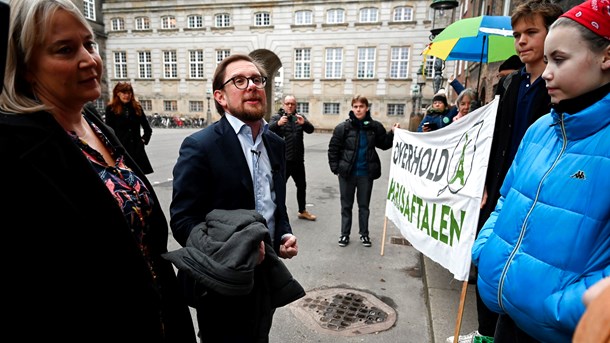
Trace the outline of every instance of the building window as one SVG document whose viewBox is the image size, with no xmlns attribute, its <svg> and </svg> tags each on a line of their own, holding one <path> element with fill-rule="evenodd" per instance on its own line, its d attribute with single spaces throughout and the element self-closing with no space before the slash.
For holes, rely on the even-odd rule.
<svg viewBox="0 0 610 343">
<path fill-rule="evenodd" d="M 326 66 L 325 75 L 326 78 L 342 78 L 342 48 L 326 48 L 326 52 L 325 56 L 326 60 L 325 62 Z"/>
<path fill-rule="evenodd" d="M 119 17 L 120 18 L 112 18 L 111 21 L 111 30 L 114 31 L 121 31 L 125 30 L 125 28 L 124 19 Z"/>
<path fill-rule="evenodd" d="M 305 115 L 309 114 L 309 103 L 307 102 L 297 102 L 296 107 L 296 112 L 300 114 L 305 114 Z"/>
<path fill-rule="evenodd" d="M 143 100 L 139 99 L 139 101 L 141 105 L 143 110 L 146 111 L 152 111 L 152 100 Z"/>
<path fill-rule="evenodd" d="M 138 30 L 149 30 L 150 28 L 150 19 L 147 17 L 139 17 L 135 18 L 135 29 Z"/>
<path fill-rule="evenodd" d="M 215 26 L 218 27 L 230 27 L 231 25 L 230 15 L 226 13 L 221 13 L 223 14 L 217 14 L 215 17 Z"/>
<path fill-rule="evenodd" d="M 360 10 L 359 22 L 364 23 L 373 23 L 378 21 L 378 9 L 376 8 L 364 8 Z"/>
<path fill-rule="evenodd" d="M 203 101 L 189 101 L 189 111 L 192 112 L 203 112 L 203 109 L 204 105 Z"/>
<path fill-rule="evenodd" d="M 151 52 L 149 51 L 139 51 L 138 54 L 138 77 L 141 78 L 152 78 L 152 65 Z"/>
<path fill-rule="evenodd" d="M 177 62 L 177 54 L 175 50 L 168 51 L 163 51 L 163 74 L 165 78 L 177 78 L 177 71 L 178 67 Z"/>
<path fill-rule="evenodd" d="M 305 79 L 310 78 L 311 68 L 311 48 L 301 48 L 299 49 L 295 49 L 295 60 L 294 67 L 295 65 L 294 77 L 297 79 Z"/>
<path fill-rule="evenodd" d="M 412 21 L 413 19 L 413 11 L 412 7 L 397 7 L 394 9 L 393 16 L 393 21 L 397 22 Z"/>
<path fill-rule="evenodd" d="M 302 10 L 304 11 L 296 11 L 295 14 L 295 25 L 308 25 L 313 24 L 313 20 L 312 11 L 306 10 Z"/>
<path fill-rule="evenodd" d="M 367 47 L 369 48 L 358 48 L 358 61 L 357 78 L 374 78 L 375 74 L 374 69 L 375 71 L 375 48 Z"/>
<path fill-rule="evenodd" d="M 435 75 L 435 68 L 434 68 L 437 58 L 432 56 L 431 56 L 426 59 L 425 72 L 425 74 L 427 78 L 433 78 Z M 442 64 L 442 59 L 441 62 Z"/>
<path fill-rule="evenodd" d="M 161 28 L 164 29 L 175 29 L 176 27 L 176 18 L 173 16 L 163 16 L 161 19 Z"/>
<path fill-rule="evenodd" d="M 204 78 L 204 55 L 203 50 L 189 50 L 189 72 L 190 78 Z"/>
<path fill-rule="evenodd" d="M 224 59 L 229 56 L 230 56 L 230 50 L 228 49 L 222 49 L 220 50 L 216 50 L 216 64 L 218 64 Z"/>
<path fill-rule="evenodd" d="M 340 24 L 345 22 L 345 11 L 342 9 L 331 9 L 327 11 L 327 21 L 326 19 L 327 24 Z"/>
<path fill-rule="evenodd" d="M 387 115 L 390 116 L 404 116 L 405 114 L 405 104 L 388 104 L 387 111 Z"/>
<path fill-rule="evenodd" d="M 96 108 L 103 116 L 105 115 L 104 112 L 106 104 L 105 100 L 103 98 L 99 98 L 94 101 L 94 104 Z"/>
<path fill-rule="evenodd" d="M 114 52 L 114 77 L 117 78 L 127 78 L 127 65 L 126 52 Z"/>
<path fill-rule="evenodd" d="M 163 101 L 164 111 L 170 112 L 174 112 L 178 110 L 177 105 L 177 101 L 175 100 L 165 100 Z"/>
<path fill-rule="evenodd" d="M 392 47 L 391 52 L 390 77 L 391 78 L 408 78 L 409 60 L 409 47 Z"/>
<path fill-rule="evenodd" d="M 95 21 L 96 20 L 95 7 L 95 0 L 84 0 L 83 3 L 83 13 L 84 15 L 87 19 Z"/>
<path fill-rule="evenodd" d="M 324 103 L 323 106 L 323 114 L 326 115 L 339 115 L 340 113 L 340 104 L 338 103 Z"/>
<path fill-rule="evenodd" d="M 270 26 L 270 13 L 266 12 L 260 12 L 255 14 L 255 26 Z"/>
<path fill-rule="evenodd" d="M 188 15 L 187 22 L 188 28 L 195 29 L 203 28 L 203 17 L 200 15 L 190 15 L 189 17 Z"/>
</svg>

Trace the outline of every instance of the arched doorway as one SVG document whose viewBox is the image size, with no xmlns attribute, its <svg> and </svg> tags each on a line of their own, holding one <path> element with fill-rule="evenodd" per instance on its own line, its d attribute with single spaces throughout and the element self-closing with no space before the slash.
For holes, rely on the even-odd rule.
<svg viewBox="0 0 610 343">
<path fill-rule="evenodd" d="M 261 63 L 265 69 L 269 78 L 265 88 L 266 92 L 267 104 L 267 112 L 265 115 L 265 120 L 269 121 L 273 111 L 274 95 L 274 77 L 277 72 L 282 66 L 281 62 L 277 55 L 273 52 L 269 50 L 265 49 L 257 49 L 248 54 L 249 56 Z"/>
</svg>

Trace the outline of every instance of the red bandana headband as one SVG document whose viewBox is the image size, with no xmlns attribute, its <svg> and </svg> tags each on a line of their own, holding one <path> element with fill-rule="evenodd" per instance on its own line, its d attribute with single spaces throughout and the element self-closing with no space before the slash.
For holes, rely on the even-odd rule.
<svg viewBox="0 0 610 343">
<path fill-rule="evenodd" d="M 600 36 L 610 40 L 610 0 L 589 0 L 572 8 L 563 14 L 562 17 L 566 17 L 575 21 L 584 26 L 593 32 Z"/>
</svg>

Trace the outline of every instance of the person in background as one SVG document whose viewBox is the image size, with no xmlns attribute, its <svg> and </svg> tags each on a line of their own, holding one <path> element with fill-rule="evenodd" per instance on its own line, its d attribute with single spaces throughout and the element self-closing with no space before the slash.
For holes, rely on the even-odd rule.
<svg viewBox="0 0 610 343">
<path fill-rule="evenodd" d="M 105 110 L 105 120 L 108 125 L 112 127 L 129 154 L 133 157 L 136 162 L 145 174 L 153 173 L 153 169 L 145 150 L 145 145 L 149 144 L 152 134 L 152 129 L 141 105 L 136 99 L 131 84 L 127 82 L 118 82 L 113 89 L 113 96 Z"/>
<path fill-rule="evenodd" d="M 494 87 L 494 95 L 503 95 L 505 90 L 504 85 L 504 81 L 507 75 L 511 74 L 514 71 L 521 69 L 524 65 L 523 63 L 517 55 L 513 55 L 507 59 L 499 66 L 497 76 L 499 79 L 498 83 Z M 452 73 L 448 80 L 449 84 L 454 90 L 458 95 L 462 92 L 465 88 L 455 77 Z M 476 103 L 472 110 L 478 108 L 481 104 Z M 476 90 L 475 93 L 476 96 Z"/>
<path fill-rule="evenodd" d="M 450 124 L 453 118 L 450 112 L 450 107 L 447 101 L 446 95 L 443 93 L 438 93 L 434 95 L 432 104 L 428 110 L 426 114 L 420 123 L 417 130 L 419 132 L 427 132 L 434 131 L 438 129 L 442 128 Z M 457 112 L 454 110 L 453 115 Z"/>
<path fill-rule="evenodd" d="M 500 313 L 493 342 L 571 342 L 576 327 L 585 310 L 582 298 L 587 289 L 610 274 L 610 194 L 599 190 L 610 189 L 610 181 L 606 171 L 610 169 L 610 116 L 606 115 L 610 103 L 610 3 L 589 0 L 569 10 L 550 26 L 544 45 L 545 68 L 542 74 L 552 105 L 550 112 L 530 126 L 522 140 L 500 190 L 501 194 L 494 211 L 485 223 L 472 247 L 472 260 L 478 267 L 478 289 L 484 302 L 491 310 Z"/>
<path fill-rule="evenodd" d="M 500 65 L 498 70 L 497 77 L 499 78 L 498 82 L 495 86 L 494 95 L 504 96 L 503 95 L 506 89 L 504 85 L 507 76 L 515 71 L 520 70 L 524 65 L 524 64 L 517 55 L 512 55 Z"/>
<path fill-rule="evenodd" d="M 381 123 L 372 119 L 369 109 L 369 103 L 367 98 L 357 94 L 351 101 L 352 109 L 349 113 L 349 118 L 335 127 L 328 146 L 328 158 L 330 169 L 333 174 L 338 175 L 339 183 L 341 207 L 341 235 L 339 241 L 339 246 L 344 247 L 349 245 L 352 222 L 352 211 L 355 195 L 358 206 L 358 215 L 360 240 L 363 246 L 368 247 L 372 245 L 370 240 L 368 223 L 370 212 L 369 207 L 374 181 L 381 176 L 381 162 L 375 148 L 386 150 L 392 147 L 395 129 L 400 127 L 399 122 L 393 125 L 391 131 L 387 132 Z"/>
<path fill-rule="evenodd" d="M 267 105 L 265 87 L 267 80 L 266 71 L 248 55 L 235 54 L 224 59 L 217 67 L 213 77 L 213 93 L 216 108 L 221 116 L 220 120 L 184 139 L 179 150 L 179 156 L 173 170 L 173 193 L 170 208 L 170 225 L 175 238 L 180 245 L 185 246 L 195 226 L 206 221 L 206 217 L 213 209 L 234 210 L 240 209 L 255 210 L 263 216 L 269 230 L 275 254 L 287 260 L 298 254 L 297 238 L 293 235 L 286 209 L 285 153 L 286 149 L 284 140 L 270 131 L 264 117 Z M 209 289 L 188 299 L 196 309 L 201 342 L 268 342 L 274 309 L 267 307 L 261 293 L 268 281 L 258 276 L 260 271 L 261 264 L 256 268 L 253 290 L 248 295 L 230 296 Z M 178 274 L 188 294 L 193 291 L 188 289 L 196 281 L 180 270 Z M 260 262 L 265 258 L 265 245 L 262 241 L 251 248 L 259 250 Z"/>
<path fill-rule="evenodd" d="M 304 146 L 304 132 L 310 134 L 314 131 L 314 127 L 305 116 L 296 112 L 296 101 L 295 97 L 291 95 L 287 95 L 284 99 L 282 109 L 270 119 L 269 129 L 283 138 L 286 144 L 286 182 L 292 176 L 297 192 L 298 218 L 315 221 L 317 217 L 306 210 L 306 176 L 304 160 L 305 149 Z"/>
<path fill-rule="evenodd" d="M 449 85 L 454 89 L 455 93 L 459 95 L 466 87 L 460 83 L 460 81 L 456 79 L 454 74 L 451 74 L 448 80 Z"/>
<path fill-rule="evenodd" d="M 504 83 L 508 87 L 500 99 L 493 136 L 485 182 L 485 186 L 477 228 L 479 232 L 494 209 L 500 196 L 500 188 L 512 162 L 520 142 L 527 128 L 539 118 L 550 111 L 550 98 L 547 92 L 545 80 L 540 77 L 545 68 L 544 55 L 544 42 L 550 26 L 563 12 L 560 6 L 549 0 L 525 0 L 516 6 L 511 15 L 511 23 L 513 31 L 515 50 L 523 63 L 524 67 L 510 74 L 509 82 Z M 471 341 L 475 336 L 494 336 L 498 315 L 494 312 L 489 310 L 480 298 L 478 286 L 476 294 L 478 329 L 466 335 L 460 336 L 467 342 Z"/>
<path fill-rule="evenodd" d="M 69 0 L 23 0 L 11 2 L 10 30 L 4 88 L 0 98 L 0 158 L 4 167 L 0 169 L 0 178 L 4 180 L 0 197 L 0 216 L 6 244 L 2 251 L 2 268 L 5 273 L 1 310 L 7 330 L 23 337 L 17 340 L 34 341 L 81 342 L 85 341 L 108 342 L 195 343 L 195 334 L 189 309 L 181 293 L 172 264 L 161 257 L 167 251 L 168 229 L 166 218 L 152 186 L 124 149 L 118 139 L 99 117 L 84 109 L 85 104 L 101 96 L 102 60 L 96 49 L 93 31 L 81 11 Z"/>
<path fill-rule="evenodd" d="M 476 93 L 473 89 L 469 88 L 465 88 L 458 96 L 456 100 L 457 113 L 452 120 L 455 121 L 459 120 L 473 110 L 475 109 L 471 106 L 473 102 L 476 102 Z"/>
</svg>

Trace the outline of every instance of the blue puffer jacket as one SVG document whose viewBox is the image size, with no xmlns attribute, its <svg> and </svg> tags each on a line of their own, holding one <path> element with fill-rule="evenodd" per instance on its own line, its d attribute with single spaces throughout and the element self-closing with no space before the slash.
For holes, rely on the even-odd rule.
<svg viewBox="0 0 610 343">
<path fill-rule="evenodd" d="M 501 196 L 494 211 L 483 227 L 472 248 L 472 260 L 478 267 L 478 289 L 485 304 L 493 311 L 509 315 L 521 329 L 540 341 L 553 343 L 570 342 L 575 328 L 585 309 L 581 299 L 585 290 L 602 278 L 610 275 L 610 114 L 610 96 L 607 92 L 604 97 L 584 110 L 571 114 L 562 114 L 553 110 L 533 124 L 525 135 L 501 189 Z"/>
</svg>

